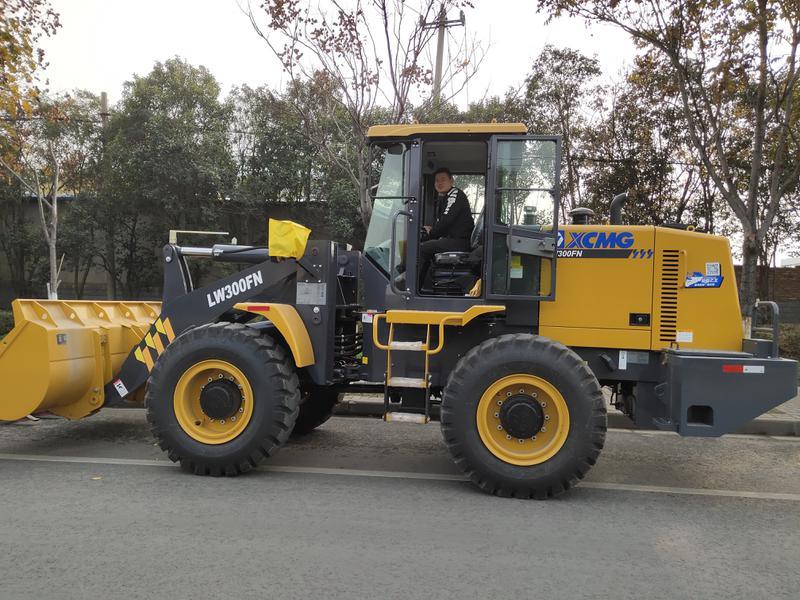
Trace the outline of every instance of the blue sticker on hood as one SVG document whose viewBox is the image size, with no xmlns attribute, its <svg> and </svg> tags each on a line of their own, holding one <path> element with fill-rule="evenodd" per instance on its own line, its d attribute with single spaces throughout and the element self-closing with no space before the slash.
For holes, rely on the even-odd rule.
<svg viewBox="0 0 800 600">
<path fill-rule="evenodd" d="M 699 272 L 695 272 L 686 275 L 685 286 L 687 288 L 719 288 L 724 280 L 723 276 L 719 275 L 709 276 L 711 275 L 704 275 Z"/>
</svg>

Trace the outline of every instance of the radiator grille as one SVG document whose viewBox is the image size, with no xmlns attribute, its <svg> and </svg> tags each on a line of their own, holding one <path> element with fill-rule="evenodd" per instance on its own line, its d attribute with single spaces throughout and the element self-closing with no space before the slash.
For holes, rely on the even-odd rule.
<svg viewBox="0 0 800 600">
<path fill-rule="evenodd" d="M 659 341 L 664 342 L 674 342 L 676 338 L 678 310 L 679 262 L 680 250 L 664 250 L 661 255 L 661 265 L 659 320 Z"/>
</svg>

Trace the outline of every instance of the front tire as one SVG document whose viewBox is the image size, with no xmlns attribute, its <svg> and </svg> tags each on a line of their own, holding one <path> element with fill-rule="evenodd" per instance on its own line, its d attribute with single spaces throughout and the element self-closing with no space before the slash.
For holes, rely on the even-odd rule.
<svg viewBox="0 0 800 600">
<path fill-rule="evenodd" d="M 292 432 L 293 437 L 307 435 L 330 419 L 333 414 L 335 405 L 340 401 L 343 395 L 332 389 L 318 386 L 311 385 L 301 391 L 301 402 L 298 416 Z"/>
<path fill-rule="evenodd" d="M 488 340 L 474 348 L 461 359 L 451 374 L 443 393 L 441 423 L 444 440 L 457 465 L 483 491 L 501 496 L 542 499 L 558 495 L 576 484 L 595 463 L 604 444 L 607 422 L 605 405 L 597 379 L 582 358 L 560 343 L 535 335 L 515 334 Z"/>
<path fill-rule="evenodd" d="M 246 472 L 277 451 L 287 440 L 297 417 L 300 395 L 294 365 L 284 349 L 271 338 L 241 324 L 218 323 L 189 330 L 172 342 L 159 357 L 148 380 L 145 403 L 152 432 L 159 444 L 173 462 L 179 462 L 184 470 L 200 475 L 231 476 Z"/>
</svg>

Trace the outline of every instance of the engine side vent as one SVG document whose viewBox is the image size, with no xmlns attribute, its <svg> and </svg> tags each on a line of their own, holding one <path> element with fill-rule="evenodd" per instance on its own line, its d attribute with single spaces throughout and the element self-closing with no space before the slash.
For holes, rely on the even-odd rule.
<svg viewBox="0 0 800 600">
<path fill-rule="evenodd" d="M 660 259 L 660 290 L 658 311 L 659 315 L 659 324 L 658 333 L 660 342 L 672 343 L 676 340 L 678 309 L 678 297 L 680 250 L 663 250 Z"/>
</svg>

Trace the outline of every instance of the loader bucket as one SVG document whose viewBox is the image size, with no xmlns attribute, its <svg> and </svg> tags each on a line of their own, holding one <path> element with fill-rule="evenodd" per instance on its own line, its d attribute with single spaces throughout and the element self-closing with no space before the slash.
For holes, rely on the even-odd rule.
<svg viewBox="0 0 800 600">
<path fill-rule="evenodd" d="M 103 387 L 119 369 L 129 352 L 142 338 L 159 313 L 160 302 L 16 300 L 12 304 L 15 326 L 0 343 L 0 420 L 17 420 L 35 412 L 47 411 L 72 419 L 77 419 L 96 412 L 103 404 Z"/>
</svg>

